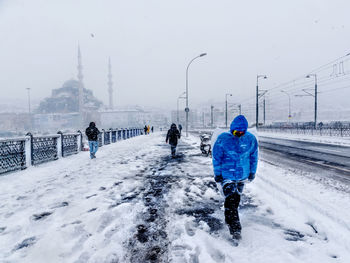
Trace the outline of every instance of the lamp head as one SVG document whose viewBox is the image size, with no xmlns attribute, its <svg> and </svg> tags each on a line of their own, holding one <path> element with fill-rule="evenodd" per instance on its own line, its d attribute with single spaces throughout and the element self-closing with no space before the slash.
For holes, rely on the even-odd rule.
<svg viewBox="0 0 350 263">
<path fill-rule="evenodd" d="M 200 54 L 200 57 L 206 56 L 207 54 L 208 53 L 204 53 Z"/>
</svg>

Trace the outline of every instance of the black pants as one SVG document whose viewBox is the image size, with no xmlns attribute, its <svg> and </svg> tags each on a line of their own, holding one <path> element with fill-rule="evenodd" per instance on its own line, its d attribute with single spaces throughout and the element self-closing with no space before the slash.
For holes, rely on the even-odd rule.
<svg viewBox="0 0 350 263">
<path fill-rule="evenodd" d="M 171 143 L 171 155 L 174 156 L 175 156 L 176 150 L 177 145 L 172 145 Z"/>
<path fill-rule="evenodd" d="M 229 227 L 231 234 L 238 233 L 240 233 L 241 229 L 241 227 L 238 210 L 239 205 L 241 197 L 237 192 L 232 192 L 227 195 L 226 195 L 225 191 L 227 189 L 224 189 L 225 196 L 226 196 L 224 206 L 225 208 L 225 220 Z"/>
</svg>

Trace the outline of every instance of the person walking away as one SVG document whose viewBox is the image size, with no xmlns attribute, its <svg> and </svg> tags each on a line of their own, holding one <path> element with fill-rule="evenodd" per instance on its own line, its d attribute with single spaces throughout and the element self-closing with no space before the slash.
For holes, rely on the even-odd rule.
<svg viewBox="0 0 350 263">
<path fill-rule="evenodd" d="M 171 128 L 168 130 L 166 138 L 166 143 L 170 142 L 169 143 L 171 147 L 171 154 L 173 158 L 175 157 L 176 149 L 178 143 L 178 139 L 180 139 L 180 133 L 176 126 L 177 125 L 173 123 L 172 125 L 171 123 Z"/>
<path fill-rule="evenodd" d="M 230 126 L 230 132 L 225 132 L 219 135 L 214 145 L 212 154 L 213 160 L 214 178 L 217 183 L 221 184 L 225 198 L 224 206 L 225 208 L 225 221 L 233 238 L 237 240 L 241 239 L 241 227 L 238 210 L 239 205 L 244 186 L 244 181 L 253 181 L 256 173 L 258 160 L 258 143 L 256 138 L 254 135 L 247 131 L 248 123 L 246 119 L 243 115 L 238 115 L 232 122 Z"/>
<path fill-rule="evenodd" d="M 147 135 L 147 126 L 145 124 L 144 130 L 144 134 Z"/>
<path fill-rule="evenodd" d="M 147 129 L 147 134 L 150 134 L 150 126 L 148 124 Z"/>
<path fill-rule="evenodd" d="M 181 123 L 180 125 L 179 123 L 179 130 L 181 136 L 182 127 Z"/>
<path fill-rule="evenodd" d="M 100 132 L 96 126 L 95 122 L 90 122 L 88 129 L 87 127 L 85 133 L 88 139 L 88 141 L 90 152 L 90 157 L 91 159 L 96 158 L 96 155 L 95 155 L 98 149 L 98 136 Z"/>
<path fill-rule="evenodd" d="M 152 125 L 151 130 L 152 134 L 154 131 L 154 127 Z"/>
</svg>

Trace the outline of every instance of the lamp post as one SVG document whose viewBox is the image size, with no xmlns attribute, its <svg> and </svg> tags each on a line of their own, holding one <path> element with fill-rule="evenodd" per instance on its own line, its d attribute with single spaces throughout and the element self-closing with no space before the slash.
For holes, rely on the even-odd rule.
<svg viewBox="0 0 350 263">
<path fill-rule="evenodd" d="M 305 77 L 308 78 L 314 77 L 315 81 L 315 85 L 314 96 L 315 100 L 314 105 L 314 127 L 316 130 L 317 126 L 317 93 L 318 95 L 317 86 L 317 74 L 310 74 Z"/>
<path fill-rule="evenodd" d="M 186 71 L 186 106 L 185 110 L 186 114 L 186 137 L 188 137 L 188 122 L 189 112 L 188 95 L 188 72 L 189 68 L 193 61 L 199 58 L 208 55 L 205 53 L 203 53 L 198 56 L 197 56 L 190 61 L 187 66 Z"/>
<path fill-rule="evenodd" d="M 260 78 L 267 79 L 267 76 L 265 75 L 257 75 L 256 90 L 256 128 L 258 129 L 259 113 L 259 80 Z"/>
<path fill-rule="evenodd" d="M 185 93 L 187 92 L 183 92 L 182 94 L 181 93 L 177 99 L 177 122 L 179 125 L 179 100 L 182 99 L 183 99 L 187 98 L 182 95 L 187 94 Z"/>
<path fill-rule="evenodd" d="M 227 107 L 228 109 L 227 104 L 227 97 L 228 95 L 231 96 L 233 95 L 228 93 L 226 94 L 225 95 L 225 126 L 227 129 L 227 124 L 228 118 L 227 114 L 228 116 L 227 112 L 228 111 Z"/>
<path fill-rule="evenodd" d="M 30 88 L 26 88 L 28 92 L 28 110 L 29 116 L 31 114 L 31 110 L 30 97 Z"/>
<path fill-rule="evenodd" d="M 31 109 L 30 94 L 30 88 L 26 88 L 28 92 L 28 106 L 29 122 L 30 128 L 32 128 L 32 122 L 31 113 Z"/>
<path fill-rule="evenodd" d="M 281 90 L 281 92 L 286 94 L 288 96 L 289 102 L 289 110 L 288 119 L 290 122 L 291 116 L 292 118 L 291 113 L 291 99 L 290 94 L 283 90 Z"/>
</svg>

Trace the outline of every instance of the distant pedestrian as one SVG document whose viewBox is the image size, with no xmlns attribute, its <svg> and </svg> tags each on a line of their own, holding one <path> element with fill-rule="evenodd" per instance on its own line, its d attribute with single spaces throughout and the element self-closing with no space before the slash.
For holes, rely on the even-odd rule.
<svg viewBox="0 0 350 263">
<path fill-rule="evenodd" d="M 177 125 L 173 123 L 172 125 L 171 123 L 171 127 L 168 131 L 166 138 L 166 143 L 170 142 L 169 143 L 171 147 L 171 154 L 173 158 L 175 157 L 176 149 L 178 142 L 178 138 L 179 140 L 181 136 L 179 131 L 176 126 Z"/>
<path fill-rule="evenodd" d="M 150 134 L 150 126 L 148 124 L 147 129 L 147 134 Z"/>
<path fill-rule="evenodd" d="M 151 130 L 153 134 L 153 125 L 151 129 Z"/>
<path fill-rule="evenodd" d="M 182 125 L 180 124 L 178 125 L 180 134 L 181 134 L 182 129 Z"/>
<path fill-rule="evenodd" d="M 219 135 L 214 145 L 212 154 L 214 171 L 214 178 L 216 182 L 221 184 L 225 198 L 224 206 L 225 208 L 225 220 L 229 228 L 231 234 L 235 240 L 241 239 L 241 226 L 238 212 L 238 208 L 243 190 L 245 181 L 249 180 L 250 181 L 254 180 L 258 161 L 258 143 L 254 135 L 247 131 L 248 123 L 246 119 L 243 115 L 239 115 L 232 121 L 230 128 L 230 132 L 225 132 Z"/>
<path fill-rule="evenodd" d="M 96 155 L 95 155 L 98 149 L 98 136 L 100 132 L 96 126 L 95 122 L 90 122 L 89 126 L 86 130 L 85 133 L 88 139 L 88 141 L 90 152 L 90 158 L 92 159 L 96 158 Z"/>
<path fill-rule="evenodd" d="M 144 134 L 147 135 L 147 125 L 145 125 L 144 128 Z"/>
</svg>

